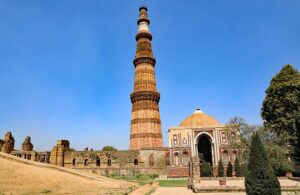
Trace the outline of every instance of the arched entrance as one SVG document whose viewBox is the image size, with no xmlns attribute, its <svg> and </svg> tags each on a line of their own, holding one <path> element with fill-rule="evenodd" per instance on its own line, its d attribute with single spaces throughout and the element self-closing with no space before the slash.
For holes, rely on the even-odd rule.
<svg viewBox="0 0 300 195">
<path fill-rule="evenodd" d="M 204 134 L 200 136 L 198 140 L 198 144 L 197 147 L 198 151 L 198 155 L 202 154 L 205 161 L 210 163 L 211 166 L 212 164 L 212 150 L 211 141 L 209 137 L 206 135 Z"/>
</svg>

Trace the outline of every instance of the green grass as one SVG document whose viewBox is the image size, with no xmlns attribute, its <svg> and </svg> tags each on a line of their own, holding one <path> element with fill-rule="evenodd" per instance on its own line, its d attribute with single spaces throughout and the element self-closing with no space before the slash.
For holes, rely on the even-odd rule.
<svg viewBox="0 0 300 195">
<path fill-rule="evenodd" d="M 162 187 L 186 187 L 187 183 L 187 181 L 185 180 L 156 180 L 159 182 L 159 186 Z"/>
<path fill-rule="evenodd" d="M 154 178 L 156 178 L 152 176 L 154 175 L 140 175 L 142 174 L 138 175 L 132 176 L 134 175 L 128 176 L 114 175 L 110 176 L 115 179 L 119 179 L 127 181 L 135 182 L 139 184 L 139 186 L 142 186 L 146 184 L 150 184 L 150 185 L 154 182 Z M 187 183 L 187 180 L 157 180 L 158 183 L 159 181 L 159 186 L 162 187 L 186 187 Z"/>
<path fill-rule="evenodd" d="M 127 181 L 135 182 L 139 184 L 139 186 L 141 186 L 147 184 L 152 184 L 152 183 L 154 179 L 153 180 L 153 175 L 143 175 L 127 176 L 122 176 L 116 175 L 114 176 L 110 176 L 115 179 L 119 179 Z"/>
</svg>

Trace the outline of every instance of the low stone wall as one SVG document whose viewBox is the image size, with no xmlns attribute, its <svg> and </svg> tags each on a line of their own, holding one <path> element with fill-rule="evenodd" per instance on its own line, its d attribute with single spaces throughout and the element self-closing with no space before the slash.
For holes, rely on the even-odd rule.
<svg viewBox="0 0 300 195">
<path fill-rule="evenodd" d="M 219 178 L 213 177 L 211 178 L 201 178 L 201 182 L 199 183 L 194 183 L 190 185 L 190 188 L 195 192 L 199 193 L 226 192 L 245 192 L 244 180 L 245 178 L 244 177 L 232 178 L 227 177 L 226 180 L 226 185 L 219 185 Z M 284 192 L 289 192 L 293 193 L 300 194 L 300 182 L 290 180 L 290 179 L 284 177 L 282 178 L 278 178 L 281 186 L 281 191 Z"/>
</svg>

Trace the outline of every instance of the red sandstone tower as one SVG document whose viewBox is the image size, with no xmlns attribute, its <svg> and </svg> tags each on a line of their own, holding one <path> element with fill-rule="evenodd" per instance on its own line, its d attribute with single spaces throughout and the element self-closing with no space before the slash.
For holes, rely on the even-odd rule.
<svg viewBox="0 0 300 195">
<path fill-rule="evenodd" d="M 161 121 L 160 118 L 159 105 L 160 95 L 156 88 L 155 73 L 154 68 L 156 61 L 153 55 L 152 48 L 151 44 L 152 36 L 149 30 L 149 26 L 150 22 L 147 13 L 147 8 L 143 6 L 139 8 L 139 10 L 138 29 L 136 36 L 137 45 L 135 58 L 133 62 L 135 67 L 134 92 L 130 96 L 132 104 L 132 108 L 130 140 L 130 150 L 138 150 L 144 148 L 155 148 L 163 146 L 162 141 Z"/>
</svg>

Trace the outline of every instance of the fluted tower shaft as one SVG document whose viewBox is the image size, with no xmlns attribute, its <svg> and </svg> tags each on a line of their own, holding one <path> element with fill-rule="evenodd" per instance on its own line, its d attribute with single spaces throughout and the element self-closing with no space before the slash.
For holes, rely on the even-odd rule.
<svg viewBox="0 0 300 195">
<path fill-rule="evenodd" d="M 161 122 L 160 118 L 159 105 L 160 95 L 156 88 L 155 72 L 154 67 L 156 62 L 153 56 L 152 48 L 151 44 L 152 36 L 149 30 L 149 26 L 150 22 L 147 13 L 147 8 L 142 6 L 139 10 L 140 12 L 138 22 L 138 31 L 136 35 L 137 46 L 136 50 L 136 54 L 135 58 L 133 62 L 135 67 L 134 92 L 130 96 L 132 104 L 131 129 L 130 136 L 130 150 L 138 150 L 144 148 L 155 148 L 163 146 L 162 139 Z"/>
</svg>

